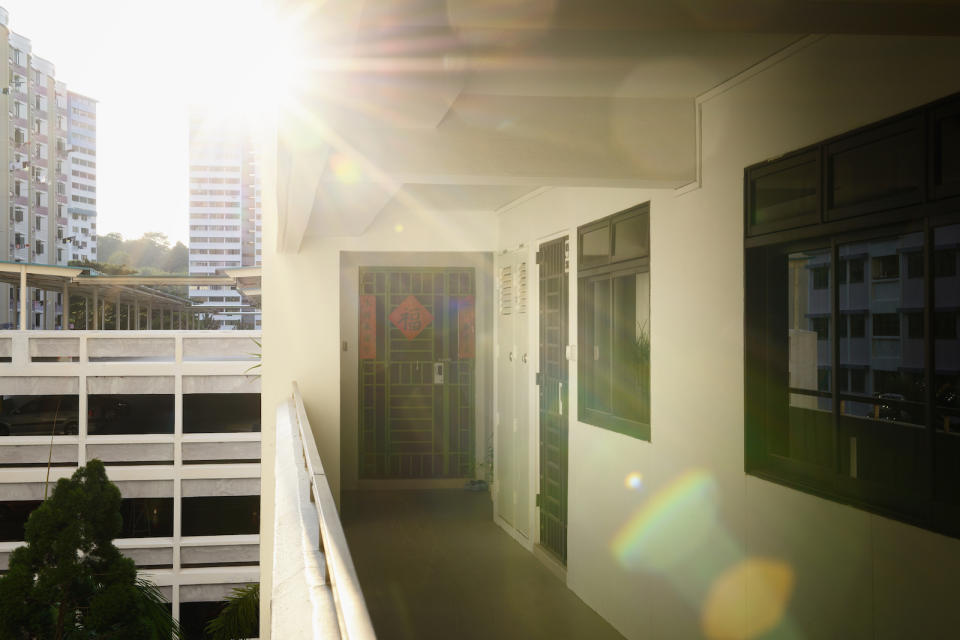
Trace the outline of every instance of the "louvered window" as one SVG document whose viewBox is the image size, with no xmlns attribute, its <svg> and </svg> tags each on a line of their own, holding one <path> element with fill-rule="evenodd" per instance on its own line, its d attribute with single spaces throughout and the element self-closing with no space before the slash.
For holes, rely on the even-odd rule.
<svg viewBox="0 0 960 640">
<path fill-rule="evenodd" d="M 499 298 L 499 314 L 505 316 L 513 314 L 513 273 L 512 266 L 505 266 L 500 269 Z"/>
<path fill-rule="evenodd" d="M 517 278 L 517 313 L 527 313 L 528 295 L 527 264 L 526 261 L 519 263 Z"/>
</svg>

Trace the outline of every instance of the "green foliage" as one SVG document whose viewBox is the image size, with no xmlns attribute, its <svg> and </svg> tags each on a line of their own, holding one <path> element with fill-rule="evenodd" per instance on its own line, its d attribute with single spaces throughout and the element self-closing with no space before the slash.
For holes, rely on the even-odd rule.
<svg viewBox="0 0 960 640">
<path fill-rule="evenodd" d="M 259 636 L 259 584 L 252 584 L 241 588 L 236 588 L 227 599 L 228 604 L 215 619 L 209 622 L 206 627 L 206 634 L 213 640 L 239 640 Z"/>
<path fill-rule="evenodd" d="M 650 359 L 650 336 L 645 323 L 638 325 L 638 329 L 634 344 L 634 354 L 637 364 L 641 366 L 645 365 L 649 365 Z"/>
<path fill-rule="evenodd" d="M 183 274 L 188 273 L 188 249 L 183 243 L 179 242 L 172 246 L 165 234 L 158 232 L 148 232 L 138 239 L 125 240 L 121 234 L 113 232 L 98 237 L 98 255 L 106 259 L 106 263 L 121 265 L 139 273 L 154 275 Z"/>
<path fill-rule="evenodd" d="M 252 338 L 253 343 L 255 344 L 258 350 L 255 352 L 248 352 L 248 355 L 254 356 L 258 361 L 254 364 L 249 367 L 244 373 L 248 373 L 253 370 L 260 368 L 262 365 L 262 344 L 260 340 Z"/>
<path fill-rule="evenodd" d="M 92 269 L 107 275 L 129 275 L 137 273 L 135 269 L 128 268 L 122 264 L 107 263 L 85 260 L 72 260 L 68 262 L 68 266 Z"/>
<path fill-rule="evenodd" d="M 0 638 L 13 640 L 44 639 L 114 639 L 155 640 L 181 637 L 178 626 L 167 611 L 164 599 L 155 586 L 138 579 L 133 561 L 123 556 L 111 541 L 121 531 L 120 492 L 108 479 L 103 465 L 98 459 L 77 470 L 70 479 L 60 479 L 51 496 L 31 514 L 25 528 L 25 545 L 11 552 L 8 574 L 0 579 Z"/>
</svg>

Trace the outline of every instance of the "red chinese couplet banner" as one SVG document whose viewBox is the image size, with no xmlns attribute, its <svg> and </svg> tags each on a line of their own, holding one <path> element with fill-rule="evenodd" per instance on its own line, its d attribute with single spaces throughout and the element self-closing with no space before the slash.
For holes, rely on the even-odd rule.
<svg viewBox="0 0 960 640">
<path fill-rule="evenodd" d="M 377 345 L 376 332 L 377 328 L 376 305 L 376 296 L 372 295 L 360 295 L 359 302 L 359 339 L 358 350 L 360 359 L 368 359 L 375 360 L 377 356 Z"/>
<path fill-rule="evenodd" d="M 465 296 L 458 299 L 458 352 L 459 358 L 475 358 L 475 317 L 474 296 Z"/>
</svg>

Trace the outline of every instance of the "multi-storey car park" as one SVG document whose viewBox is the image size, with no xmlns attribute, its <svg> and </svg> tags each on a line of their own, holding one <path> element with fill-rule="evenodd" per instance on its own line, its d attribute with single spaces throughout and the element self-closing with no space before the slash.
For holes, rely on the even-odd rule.
<svg viewBox="0 0 960 640">
<path fill-rule="evenodd" d="M 259 333 L 237 331 L 226 340 L 220 332 L 197 331 L 202 314 L 190 300 L 162 291 L 163 285 L 218 287 L 233 297 L 239 282 L 245 283 L 249 300 L 257 298 L 256 276 L 245 270 L 242 281 L 221 274 L 167 279 L 99 276 L 68 262 L 97 259 L 97 205 L 96 100 L 71 91 L 55 77 L 53 64 L 33 55 L 29 40 L 9 30 L 7 12 L 0 8 L 0 37 L 8 43 L 8 56 L 0 56 L 0 77 L 10 78 L 2 97 L 8 108 L 0 110 L 1 159 L 0 194 L 10 215 L 0 217 L 0 392 L 0 572 L 6 571 L 10 552 L 22 543 L 24 522 L 44 495 L 47 461 L 51 459 L 51 483 L 96 457 L 103 461 L 122 494 L 123 528 L 117 544 L 160 588 L 191 638 L 199 633 L 233 587 L 259 582 L 259 536 L 260 384 L 254 355 Z M 74 314 L 68 322 L 63 316 L 73 301 Z"/>
<path fill-rule="evenodd" d="M 37 290 L 83 304 L 74 330 L 31 330 L 28 313 L 14 318 L 19 330 L 0 330 L 0 572 L 6 570 L 10 552 L 22 543 L 24 523 L 44 495 L 48 459 L 52 483 L 95 457 L 103 461 L 122 494 L 123 526 L 117 544 L 160 588 L 191 637 L 195 637 L 234 587 L 259 582 L 259 539 L 260 383 L 256 342 L 260 332 L 198 331 L 200 315 L 187 299 L 160 292 L 158 285 L 241 287 L 255 300 L 256 276 L 247 271 L 231 276 L 157 277 L 91 275 L 81 267 L 0 263 L 0 282 L 23 292 Z"/>
</svg>

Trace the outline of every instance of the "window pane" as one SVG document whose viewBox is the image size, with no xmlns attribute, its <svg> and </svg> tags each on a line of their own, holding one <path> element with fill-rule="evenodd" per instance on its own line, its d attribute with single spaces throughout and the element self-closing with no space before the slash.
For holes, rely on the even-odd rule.
<svg viewBox="0 0 960 640">
<path fill-rule="evenodd" d="M 0 401 L 0 436 L 35 435 L 69 435 L 78 433 L 78 395 L 51 395 L 41 396 L 19 395 L 4 395 Z"/>
<path fill-rule="evenodd" d="M 900 338 L 900 333 L 899 316 L 895 313 L 875 313 L 873 316 L 873 333 L 874 337 L 891 337 Z"/>
<path fill-rule="evenodd" d="M 612 412 L 618 417 L 637 422 L 649 423 L 649 389 L 650 357 L 649 324 L 649 272 L 615 277 L 614 282 L 614 339 L 612 376 Z"/>
<path fill-rule="evenodd" d="M 813 287 L 815 289 L 825 289 L 829 287 L 829 268 L 825 266 L 812 267 Z"/>
<path fill-rule="evenodd" d="M 922 278 L 924 274 L 924 268 L 923 253 L 914 251 L 906 254 L 907 266 L 907 278 Z"/>
<path fill-rule="evenodd" d="M 635 215 L 619 221 L 614 224 L 614 262 L 649 255 L 649 214 Z"/>
<path fill-rule="evenodd" d="M 864 338 L 866 334 L 866 317 L 864 313 L 856 313 L 849 316 L 850 328 L 850 333 L 849 337 L 854 338 Z"/>
<path fill-rule="evenodd" d="M 817 213 L 817 189 L 819 178 L 816 161 L 814 160 L 754 178 L 751 183 L 753 208 L 750 223 L 756 225 Z"/>
<path fill-rule="evenodd" d="M 934 273 L 936 278 L 951 278 L 955 276 L 957 271 L 956 267 L 957 253 L 955 249 L 939 249 L 934 252 Z"/>
<path fill-rule="evenodd" d="M 119 538 L 169 537 L 173 536 L 173 497 L 168 498 L 126 498 L 121 500 L 121 511 L 123 523 Z"/>
<path fill-rule="evenodd" d="M 935 489 L 938 498 L 954 505 L 960 504 L 960 397 L 960 342 L 957 338 L 957 313 L 960 308 L 960 281 L 954 268 L 951 276 L 940 276 L 940 265 L 936 265 L 937 276 L 934 281 L 935 312 L 934 316 L 935 342 L 935 377 L 934 386 L 935 404 L 934 415 L 936 470 Z M 952 225 L 934 229 L 935 264 L 938 256 L 956 253 L 952 248 L 960 244 L 960 225 Z"/>
<path fill-rule="evenodd" d="M 907 325 L 907 339 L 923 339 L 924 335 L 924 316 L 923 312 L 909 312 L 905 314 Z"/>
<path fill-rule="evenodd" d="M 182 502 L 182 536 L 195 536 L 253 534 L 259 533 L 259 496 L 204 496 L 202 497 L 183 497 Z"/>
<path fill-rule="evenodd" d="M 607 279 L 591 282 L 593 306 L 592 310 L 593 342 L 593 372 L 591 388 L 587 398 L 587 407 L 608 413 L 612 410 L 611 395 L 610 366 L 611 362 L 611 282 Z"/>
<path fill-rule="evenodd" d="M 119 434 L 172 434 L 174 430 L 174 396 L 169 394 L 112 394 L 108 395 L 92 394 L 88 396 L 88 432 L 92 435 Z"/>
<path fill-rule="evenodd" d="M 905 195 L 917 190 L 920 185 L 920 174 L 917 167 L 922 166 L 922 140 L 915 130 L 905 131 L 831 154 L 828 163 L 828 171 L 831 188 L 828 194 L 831 208 L 845 207 L 867 202 Z"/>
<path fill-rule="evenodd" d="M 922 277 L 923 233 L 910 233 L 902 235 L 840 246 L 841 253 L 858 253 L 870 256 L 871 277 L 868 283 L 849 284 L 840 288 L 841 310 L 858 313 L 850 318 L 869 319 L 869 338 L 864 338 L 861 325 L 855 339 L 851 323 L 851 338 L 840 340 L 840 365 L 849 370 L 850 380 L 848 394 L 860 397 L 841 399 L 841 413 L 847 416 L 917 425 L 924 425 L 924 354 L 923 331 L 924 281 Z M 859 441 L 858 477 L 867 477 L 879 454 L 869 448 L 881 437 L 904 438 L 904 453 L 913 449 L 912 429 L 883 433 L 890 425 L 868 427 L 859 424 L 851 427 Z M 904 461 L 893 455 L 887 461 L 894 467 Z M 874 465 L 877 474 L 883 472 Z M 901 270 L 901 256 L 905 266 Z"/>
<path fill-rule="evenodd" d="M 829 288 L 815 288 L 815 273 L 829 271 L 831 260 L 830 249 L 823 249 L 790 254 L 787 258 L 787 320 L 789 357 L 788 376 L 790 389 L 786 431 L 779 430 L 772 442 L 772 451 L 784 456 L 825 466 L 830 464 L 832 452 L 832 432 L 831 399 L 828 395 L 832 374 L 828 336 L 832 301 Z M 809 393 L 796 393 L 802 390 Z"/>
<path fill-rule="evenodd" d="M 184 640 L 205 640 L 209 637 L 206 631 L 206 625 L 217 617 L 226 605 L 226 601 L 201 601 L 197 602 L 181 602 L 179 608 L 179 622 Z"/>
<path fill-rule="evenodd" d="M 852 259 L 848 260 L 849 264 L 849 283 L 853 284 L 858 283 L 862 283 L 864 280 L 865 264 L 865 260 L 861 258 L 859 259 Z"/>
<path fill-rule="evenodd" d="M 610 251 L 610 229 L 609 225 L 605 225 L 596 229 L 585 232 L 581 234 L 580 243 L 580 266 L 585 268 L 587 267 L 605 264 L 609 261 Z"/>
<path fill-rule="evenodd" d="M 18 542 L 24 540 L 24 527 L 31 513 L 42 503 L 38 500 L 5 500 L 0 503 L 0 542 Z"/>
<path fill-rule="evenodd" d="M 252 393 L 237 394 L 212 393 L 208 394 L 183 394 L 183 425 L 184 433 L 260 432 L 260 394 Z"/>
<path fill-rule="evenodd" d="M 892 255 L 883 255 L 873 257 L 871 262 L 872 276 L 872 280 L 895 279 L 899 277 L 899 263 L 900 259 L 899 255 L 894 254 Z"/>
<path fill-rule="evenodd" d="M 941 185 L 960 182 L 960 115 L 955 114 L 941 118 L 936 121 L 934 134 L 935 142 L 934 179 L 936 185 Z"/>
</svg>

